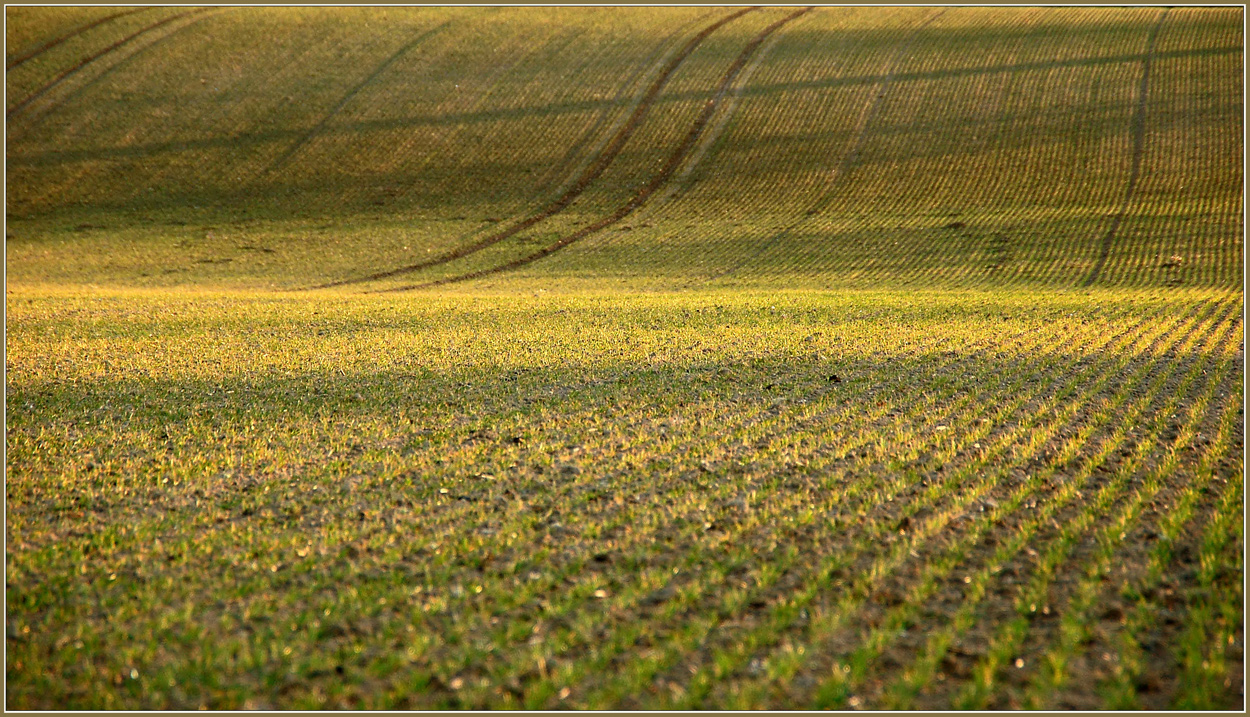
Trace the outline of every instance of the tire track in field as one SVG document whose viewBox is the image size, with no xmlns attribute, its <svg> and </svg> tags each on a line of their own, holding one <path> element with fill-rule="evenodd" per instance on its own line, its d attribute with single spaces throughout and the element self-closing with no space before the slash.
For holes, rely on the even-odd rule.
<svg viewBox="0 0 1250 717">
<path fill-rule="evenodd" d="M 401 291 L 432 287 L 474 279 L 515 269 L 543 258 L 622 220 L 646 204 L 653 194 L 663 186 L 687 158 L 706 128 L 723 95 L 767 38 L 784 25 L 812 11 L 814 7 L 806 7 L 790 14 L 767 27 L 752 39 L 727 70 L 712 97 L 707 100 L 703 110 L 683 140 L 671 154 L 662 169 L 628 201 L 612 214 L 545 247 L 528 255 L 495 267 L 415 285 L 400 287 L 386 291 Z"/>
<path fill-rule="evenodd" d="M 754 58 L 741 72 L 737 81 L 721 88 L 716 97 L 716 102 L 720 105 L 728 93 L 729 101 L 724 103 L 720 115 L 705 136 L 694 150 L 664 194 L 650 206 L 638 220 L 642 219 L 679 195 L 684 194 L 689 187 L 687 183 L 694 171 L 720 138 L 735 113 L 744 91 L 752 76 L 767 57 L 781 37 L 777 35 L 772 37 L 763 45 Z"/>
<path fill-rule="evenodd" d="M 6 70 L 11 70 L 47 51 L 96 27 L 109 21 L 151 9 L 151 7 L 143 7 L 111 14 L 75 29 L 68 33 L 54 39 L 14 59 L 6 64 Z"/>
<path fill-rule="evenodd" d="M 182 24 L 126 54 L 108 67 L 61 93 L 59 97 L 44 104 L 38 111 L 24 118 L 24 129 L 32 131 L 38 120 L 42 120 L 49 114 L 70 103 L 88 91 L 104 82 L 112 75 L 136 63 L 162 45 L 166 45 L 193 26 L 230 9 L 223 8 L 209 8 L 210 12 Z M 58 196 L 64 197 L 65 193 L 80 183 L 92 171 L 84 165 L 77 168 L 74 173 L 58 183 L 40 185 L 40 191 L 27 199 L 29 206 L 46 206 L 49 201 L 56 202 Z"/>
<path fill-rule="evenodd" d="M 520 51 L 505 52 L 506 61 L 495 63 L 488 72 L 479 77 L 473 90 L 466 93 L 450 92 L 444 101 L 464 110 L 467 114 L 488 113 L 487 105 L 515 71 L 529 62 L 546 54 L 559 56 L 583 34 L 584 30 L 574 30 L 563 34 L 552 34 L 542 43 L 534 42 L 526 43 Z M 442 170 L 458 174 L 465 172 L 465 163 L 473 164 L 474 159 L 481 159 L 485 154 L 467 160 L 464 154 L 454 152 L 458 136 L 455 131 L 444 133 L 440 132 L 437 139 L 437 149 L 432 146 L 421 154 L 421 163 L 408 166 L 408 171 L 422 173 L 434 163 L 438 157 L 444 154 L 457 157 L 455 162 L 441 165 Z M 413 192 L 413 186 L 404 182 L 386 201 L 408 196 Z M 411 154 L 411 139 L 396 146 L 396 152 Z M 477 236 L 495 227 L 487 226 L 468 233 L 469 236 Z M 522 214 L 530 208 L 526 203 L 522 212 L 510 212 L 509 218 Z M 398 171 L 397 167 L 385 164 L 392 171 Z M 453 245 L 458 245 L 464 238 L 458 238 Z M 522 94 L 528 96 L 528 84 Z"/>
<path fill-rule="evenodd" d="M 6 118 L 11 118 L 35 100 L 47 93 L 69 77 L 75 74 L 96 60 L 118 49 L 139 37 L 177 20 L 207 12 L 214 8 L 200 8 L 175 15 L 146 26 L 82 60 L 65 70 L 23 99 L 14 106 L 6 111 Z"/>
<path fill-rule="evenodd" d="M 758 257 L 826 207 L 833 197 L 834 189 L 840 185 L 840 181 L 854 169 L 868 135 L 868 131 L 880 108 L 881 104 L 896 76 L 898 66 L 905 52 L 910 48 L 921 31 L 945 13 L 950 8 L 942 8 L 912 30 L 908 37 L 896 47 L 887 64 L 887 68 L 870 101 L 862 110 L 856 126 L 855 137 L 851 148 L 836 167 L 824 192 L 802 216 L 765 241 L 759 249 L 726 270 L 701 280 L 705 283 L 731 275 L 743 268 L 754 257 Z"/>
<path fill-rule="evenodd" d="M 599 155 L 629 116 L 628 107 L 637 107 L 642 100 L 640 92 L 645 91 L 645 79 L 659 72 L 667 59 L 680 48 L 669 46 L 675 38 L 680 39 L 691 27 L 704 21 L 709 12 L 691 19 L 675 28 L 659 42 L 656 48 L 618 88 L 614 96 L 600 112 L 598 117 L 590 128 L 582 132 L 578 140 L 571 144 L 560 160 L 543 174 L 535 189 L 521 208 L 510 213 L 505 221 L 509 224 L 523 219 L 530 206 L 540 203 L 547 196 L 564 194 Z M 468 232 L 457 238 L 456 243 L 465 242 L 489 230 L 489 227 Z M 626 111 L 614 119 L 612 110 L 617 107 L 625 107 Z M 636 83 L 644 85 L 640 90 Z"/>
<path fill-rule="evenodd" d="M 397 276 L 444 264 L 477 252 L 531 227 L 565 209 L 587 189 L 611 164 L 648 114 L 663 88 L 692 52 L 715 31 L 757 8 L 747 7 L 736 11 L 709 25 L 688 41 L 664 67 L 659 76 L 652 82 L 642 100 L 629 118 L 605 149 L 568 190 L 546 207 L 513 224 L 478 241 L 431 259 L 414 264 L 357 278 L 330 282 L 312 288 L 327 288 L 371 281 Z"/>
<path fill-rule="evenodd" d="M 1109 257 L 1116 233 L 1129 207 L 1134 195 L 1144 152 L 1145 120 L 1151 65 L 1155 52 L 1155 47 L 1160 28 L 1172 8 L 1165 8 L 1152 28 L 1148 38 L 1148 44 L 1145 57 L 1142 61 L 1142 71 L 1138 89 L 1138 99 L 1132 126 L 1133 143 L 1130 175 L 1123 200 L 1102 241 L 1096 263 L 1087 277 L 1080 283 L 1080 287 L 1089 287 L 1098 279 Z"/>
<path fill-rule="evenodd" d="M 506 226 L 524 219 L 535 205 L 540 205 L 552 196 L 560 196 L 570 188 L 604 150 L 635 108 L 640 104 L 647 85 L 647 79 L 657 75 L 680 46 L 676 44 L 690 28 L 704 22 L 711 13 L 703 13 L 673 28 L 628 78 L 618 86 L 616 92 L 603 108 L 591 127 L 581 132 L 578 140 L 570 145 L 560 160 L 546 170 L 526 199 L 518 208 L 508 213 L 501 225 Z M 452 242 L 453 246 L 459 246 L 492 231 L 495 227 L 485 226 L 463 232 Z M 617 117 L 614 110 L 619 107 L 625 108 Z"/>
<path fill-rule="evenodd" d="M 404 55 L 454 22 L 450 19 L 421 33 L 406 44 L 379 65 L 368 75 L 346 92 L 337 104 L 322 116 L 320 121 L 301 136 L 279 157 L 275 160 L 262 172 L 262 176 L 269 174 L 283 167 L 309 142 L 323 130 L 331 119 L 336 115 L 367 86 Z"/>
</svg>

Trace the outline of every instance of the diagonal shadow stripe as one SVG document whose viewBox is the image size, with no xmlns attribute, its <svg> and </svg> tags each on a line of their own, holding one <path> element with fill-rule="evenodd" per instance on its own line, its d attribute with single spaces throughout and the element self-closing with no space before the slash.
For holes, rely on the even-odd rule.
<svg viewBox="0 0 1250 717">
<path fill-rule="evenodd" d="M 420 34 L 393 54 L 347 92 L 334 107 L 325 114 L 318 123 L 300 137 L 277 159 L 267 167 L 263 174 L 269 174 L 285 166 L 306 144 L 323 131 L 329 121 L 365 88 L 397 61 L 401 57 L 428 39 L 439 33 L 451 24 L 453 20 L 447 20 L 439 25 Z"/>
<path fill-rule="evenodd" d="M 113 13 L 77 28 L 68 33 L 53 39 L 24 54 L 13 59 L 6 64 L 6 70 L 11 70 L 51 49 L 96 27 L 112 20 L 152 9 L 151 7 L 142 7 L 121 12 Z"/>
<path fill-rule="evenodd" d="M 10 118 L 34 101 L 58 85 L 67 78 L 81 70 L 89 64 L 118 49 L 141 36 L 177 20 L 187 17 L 207 12 L 213 8 L 202 8 L 178 14 L 149 25 L 137 31 L 110 45 L 73 65 L 60 73 L 51 80 L 6 111 L 6 118 Z"/>
<path fill-rule="evenodd" d="M 15 148 L 7 158 L 13 166 L 54 166 L 66 163 L 106 159 L 144 158 L 175 152 L 257 145 L 288 140 L 305 134 L 293 129 L 274 127 L 265 130 L 235 133 L 184 140 L 81 149 L 52 149 L 26 154 Z M 533 118 L 542 119 L 556 115 L 578 113 L 622 104 L 621 100 L 582 100 L 555 104 L 426 116 L 365 120 L 323 129 L 327 133 L 363 133 L 420 127 L 457 126 L 470 123 Z M 1095 67 L 1145 61 L 1146 53 L 1134 53 L 1100 57 L 1004 65 L 985 68 L 907 72 L 894 74 L 891 82 L 928 81 L 1033 71 L 1046 71 L 1071 67 Z M 881 83 L 887 76 L 875 74 L 827 80 L 787 82 L 744 87 L 734 94 L 748 98 L 808 89 L 825 90 Z M 1153 54 L 1153 61 L 1234 55 L 1242 52 L 1240 45 L 1202 49 L 1172 50 Z M 703 96 L 696 92 L 671 93 L 657 100 L 657 104 L 679 102 Z"/>
</svg>

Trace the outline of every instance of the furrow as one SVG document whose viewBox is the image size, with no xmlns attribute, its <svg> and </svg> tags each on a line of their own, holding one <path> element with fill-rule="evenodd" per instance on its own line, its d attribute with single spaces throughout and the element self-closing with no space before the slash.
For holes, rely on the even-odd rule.
<svg viewBox="0 0 1250 717">
<path fill-rule="evenodd" d="M 854 484 L 848 488 L 837 489 L 835 484 L 829 500 L 834 504 L 838 504 L 857 492 L 857 490 L 863 490 L 867 485 L 863 483 Z M 801 601 L 797 604 L 783 599 L 774 604 L 774 609 L 778 614 L 785 615 L 792 621 L 797 615 L 798 610 L 802 606 Z M 940 492 L 940 486 L 931 486 L 926 494 L 930 500 L 935 499 Z M 818 582 L 828 583 L 829 578 L 826 570 L 818 570 Z M 779 629 L 777 625 L 769 624 L 764 634 L 770 635 L 770 641 L 775 635 L 776 630 Z M 874 505 L 890 499 L 890 494 L 879 496 L 871 500 Z M 784 515 L 790 515 L 799 511 L 802 506 L 797 506 L 789 509 L 779 511 Z M 941 485 L 951 485 L 957 481 L 957 477 L 948 476 L 943 481 Z M 1021 388 L 1021 382 L 1017 381 L 1012 389 L 1005 390 L 1004 394 L 1011 395 L 1016 388 Z M 810 591 L 813 589 L 809 586 L 806 592 L 801 593 L 809 600 L 814 596 Z M 844 508 L 853 511 L 854 506 L 848 504 L 847 506 L 836 505 L 839 513 Z M 750 643 L 745 641 L 735 640 L 735 644 L 739 645 L 735 650 L 740 650 L 742 645 Z M 952 456 L 939 456 L 934 459 L 940 463 Z M 966 417 L 969 423 L 977 423 L 976 416 Z M 962 468 L 954 473 L 965 474 L 966 469 Z M 889 490 L 896 492 L 900 486 L 896 486 Z M 799 556 L 789 556 L 791 562 Z M 749 542 L 735 538 L 735 542 Z M 843 554 L 836 563 L 846 558 Z M 878 533 L 882 527 L 877 524 Z M 724 664 L 720 664 L 721 669 L 725 669 Z M 821 510 L 829 510 L 829 508 L 821 508 Z M 914 504 L 911 508 L 918 509 Z M 871 544 L 871 540 L 864 545 Z"/>
<path fill-rule="evenodd" d="M 1174 652 L 1181 669 L 1181 689 L 1172 706 L 1184 710 L 1244 709 L 1243 676 L 1244 660 L 1244 483 L 1233 478 L 1225 489 L 1224 496 L 1205 532 L 1200 557 L 1199 588 L 1186 617 L 1185 631 Z"/>
<path fill-rule="evenodd" d="M 1194 479 L 1186 485 L 1179 499 L 1167 513 L 1157 520 L 1158 538 L 1150 552 L 1149 561 L 1140 578 L 1125 582 L 1120 589 L 1120 597 L 1128 604 L 1124 611 L 1124 627 L 1116 639 L 1112 673 L 1098 688 L 1105 695 L 1104 707 L 1110 709 L 1144 709 L 1140 692 L 1155 690 L 1176 669 L 1173 664 L 1158 666 L 1158 649 L 1166 640 L 1148 634 L 1158 618 L 1161 609 L 1159 592 L 1167 577 L 1174 574 L 1176 553 L 1201 498 L 1217 480 L 1224 483 L 1228 492 L 1237 488 L 1237 476 L 1217 478 L 1215 467 L 1217 459 L 1227 454 L 1235 428 L 1242 397 L 1239 392 L 1230 400 L 1226 400 L 1216 430 L 1194 472 Z"/>
<path fill-rule="evenodd" d="M 555 585 L 548 584 L 546 579 L 535 585 L 535 589 L 538 590 L 538 596 L 555 587 L 559 584 L 560 575 L 557 575 L 553 577 L 557 581 Z M 549 611 L 548 614 L 555 619 L 562 619 L 558 611 L 553 616 Z M 573 566 L 575 571 L 577 566 Z M 576 602 L 572 604 L 577 604 Z"/>
<path fill-rule="evenodd" d="M 767 566 L 767 572 L 761 572 L 750 591 L 730 591 L 738 593 L 737 607 L 728 608 L 734 611 L 740 610 L 748 600 L 767 601 L 774 604 L 775 609 L 785 609 L 769 597 L 774 593 L 776 581 L 802 556 L 790 546 L 784 555 L 773 554 Z M 804 511 L 829 514 L 829 506 L 805 505 L 802 496 L 796 495 L 782 505 L 773 505 L 770 514 L 753 521 L 757 524 L 755 532 L 763 530 L 770 533 L 786 530 L 780 522 L 795 522 L 795 515 L 800 516 L 797 521 L 802 525 Z M 837 486 L 841 479 L 834 479 L 830 488 L 820 490 L 825 496 L 824 501 L 837 505 L 839 510 L 854 510 L 848 499 L 876 485 L 873 480 L 862 478 L 848 486 Z M 667 603 L 669 613 L 678 610 L 675 616 L 686 615 L 695 608 L 693 603 L 701 599 L 707 588 L 693 591 L 676 591 L 683 598 L 676 603 Z M 749 535 L 737 533 L 726 537 L 726 544 L 745 546 L 729 562 L 750 562 L 752 553 L 751 545 L 757 541 Z M 590 696 L 591 704 L 610 704 L 614 698 L 606 695 Z M 605 689 L 619 697 L 627 695 L 629 690 L 608 685 Z M 716 618 L 712 624 L 706 625 L 698 633 L 703 634 L 715 624 L 731 616 L 733 612 Z M 821 470 L 809 463 L 803 470 L 808 474 Z M 695 566 L 700 565 L 700 559 L 696 556 L 686 563 Z M 976 424 L 976 416 L 963 416 L 969 423 Z M 601 656 L 601 662 L 611 658 L 609 654 Z M 622 671 L 613 667 L 614 673 Z M 823 482 L 829 483 L 828 476 Z M 897 485 L 890 490 L 898 490 Z"/>
<path fill-rule="evenodd" d="M 1048 609 L 1046 594 L 1054 575 L 1054 565 L 1066 556 L 1077 536 L 1081 534 L 1097 514 L 1094 504 L 1101 503 L 1097 510 L 1105 510 L 1108 502 L 1116 496 L 1124 481 L 1128 478 L 1129 468 L 1135 466 L 1149 446 L 1148 440 L 1138 440 L 1136 452 L 1130 454 L 1131 462 L 1117 472 L 1111 481 L 1101 488 L 1099 494 L 1061 528 L 1049 551 L 1040 555 L 1036 575 L 1030 583 L 1022 587 L 1014 602 L 1017 617 L 1003 624 L 991 639 L 986 653 L 972 671 L 974 679 L 958 698 L 958 704 L 964 708 L 984 708 L 995 691 L 1002 672 L 1010 669 L 1009 661 L 1017 655 L 1031 628 L 1031 623 L 1038 618 L 1039 604 Z M 1201 338 L 1199 334 L 1192 332 L 1185 342 L 1192 343 Z M 1192 368 L 1187 380 L 1192 380 L 1195 375 Z M 1200 368 L 1203 363 L 1196 361 L 1191 364 Z M 1177 400 L 1174 391 L 1169 400 Z"/>
<path fill-rule="evenodd" d="M 1097 547 L 1093 555 L 1085 561 L 1080 582 L 1072 587 L 1067 602 L 1052 600 L 1060 610 L 1057 640 L 1038 660 L 1029 685 L 1023 697 L 1025 704 L 1037 706 L 1055 704 L 1057 690 L 1069 681 L 1071 666 L 1081 649 L 1080 641 L 1090 633 L 1093 616 L 1090 611 L 1103 587 L 1112 554 L 1120 544 L 1143 501 L 1154 495 L 1177 460 L 1173 448 L 1192 436 L 1190 432 L 1218 382 L 1208 381 L 1206 394 L 1189 414 L 1183 428 L 1158 467 L 1149 474 L 1109 521 L 1105 521 L 1092 540 Z M 1097 495 L 1082 515 L 1069 523 L 1072 529 L 1065 532 L 1059 543 L 1061 547 L 1055 558 L 1056 563 L 1075 547 L 1080 533 L 1093 527 L 1094 518 L 1105 517 L 1129 479 L 1130 471 L 1127 467 L 1119 472 L 1113 482 Z M 1211 354 L 1203 353 L 1165 408 L 1157 414 L 1149 432 L 1133 456 L 1133 464 L 1145 460 L 1147 447 L 1154 447 L 1172 410 L 1211 359 Z M 1213 337 L 1211 344 L 1223 340 L 1223 336 Z M 1231 326 L 1225 326 L 1224 335 L 1231 331 Z"/>
<path fill-rule="evenodd" d="M 970 494 L 954 500 L 954 505 L 932 515 L 917 534 L 923 531 L 932 533 L 942 528 L 975 499 L 983 497 L 996 486 L 996 479 L 974 475 L 976 466 L 988 465 L 995 452 L 1014 445 L 1011 438 L 1029 427 L 1024 424 L 1012 434 L 1002 437 L 983 453 L 973 466 L 959 472 L 967 479 L 975 479 L 976 486 L 970 489 Z M 1081 406 L 1080 397 L 1073 397 L 1064 408 L 1059 408 L 1055 403 L 1055 399 L 1074 392 L 1076 383 L 1069 382 L 1067 390 L 1036 410 L 1031 415 L 1034 422 L 1044 414 L 1055 413 L 1056 419 L 1048 424 L 1043 433 L 1034 433 L 1029 443 L 1033 450 L 1045 442 L 1047 436 L 1055 435 L 1059 427 L 1074 417 Z M 814 622 L 807 634 L 817 634 L 817 631 L 830 632 L 848 625 L 850 616 L 864 605 L 876 588 L 863 586 L 842 599 L 833 613 L 821 617 L 822 625 L 818 628 Z M 881 576 L 895 568 L 919 547 L 926 544 L 913 538 L 894 548 L 888 556 L 878 559 L 877 563 L 860 570 L 859 574 L 873 576 L 870 580 L 877 581 Z M 845 674 L 836 672 L 833 681 L 824 685 L 820 691 L 819 704 L 837 704 L 840 699 L 850 699 L 844 690 Z M 1116 367 L 1104 366 L 1096 385 L 1111 383 Z M 856 668 L 859 675 L 867 666 L 868 652 L 861 652 L 859 657 L 864 658 Z M 802 661 L 811 659 L 794 657 L 791 669 L 797 669 Z M 1117 365 L 1123 366 L 1128 358 L 1122 356 Z M 743 692 L 751 692 L 749 683 L 741 688 Z M 1127 392 L 1130 387 L 1122 384 L 1120 392 Z M 775 651 L 769 660 L 776 660 L 780 658 Z M 1163 333 L 1157 333 L 1154 342 L 1161 340 Z M 1153 331 L 1162 332 L 1164 327 L 1156 326 Z M 957 481 L 947 480 L 946 485 L 954 485 Z M 816 673 L 824 673 L 820 668 L 816 668 Z M 829 643 L 823 637 L 821 643 Z M 980 525 L 984 530 L 984 521 Z"/>
<path fill-rule="evenodd" d="M 1105 425 L 1114 417 L 1121 424 L 1095 448 L 1091 458 L 1081 464 L 1078 472 L 1062 481 L 1063 487 L 1044 504 L 1031 510 L 1026 520 L 1016 526 L 1016 532 L 996 550 L 988 562 L 965 578 L 966 587 L 958 608 L 944 629 L 931 633 L 920 655 L 887 690 L 887 705 L 892 709 L 910 709 L 921 691 L 926 689 L 951 646 L 977 622 L 980 602 L 985 597 L 991 582 L 1007 562 L 1028 546 L 1037 547 L 1032 541 L 1036 533 L 1051 520 L 1058 509 L 1079 497 L 1094 474 L 1123 443 L 1126 437 L 1126 428 L 1148 412 L 1171 373 L 1161 374 L 1147 394 L 1123 410 L 1116 401 L 1098 409 L 1099 420 L 1085 425 L 1078 436 L 1067 441 L 1062 455 L 1042 472 L 1029 479 L 1031 484 L 1048 483 L 1055 472 L 1077 457 L 1077 452 L 1091 444 L 1093 431 Z M 995 510 L 997 522 L 1021 505 L 1022 499 L 1014 496 L 1003 508 Z M 1119 402 L 1128 399 L 1127 393 L 1118 397 Z M 947 559 L 960 559 L 958 551 Z M 1130 385 L 1139 382 L 1131 379 Z"/>
</svg>

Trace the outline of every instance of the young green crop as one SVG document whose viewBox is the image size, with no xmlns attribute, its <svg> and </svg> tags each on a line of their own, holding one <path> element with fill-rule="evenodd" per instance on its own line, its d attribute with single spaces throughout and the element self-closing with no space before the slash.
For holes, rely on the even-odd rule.
<svg viewBox="0 0 1250 717">
<path fill-rule="evenodd" d="M 1240 368 L 1225 348 L 1240 340 L 1239 297 L 1192 292 L 747 293 L 379 296 L 61 292 L 19 288 L 8 295 L 10 706 L 159 707 L 789 705 L 811 703 L 824 689 L 812 673 L 844 625 L 862 621 L 891 630 L 880 601 L 924 596 L 983 544 L 1030 510 L 1030 494 L 1072 462 L 1090 461 L 1109 409 L 1152 382 L 1179 357 L 1222 367 L 1170 395 L 1232 405 L 1226 377 Z M 984 631 L 1006 625 L 973 604 L 925 615 L 927 630 Z M 954 517 L 1011 485 L 1006 479 L 1042 456 L 1051 467 L 971 523 Z M 886 645 L 873 632 L 847 643 L 867 676 Z M 1171 483 L 1209 471 L 1179 454 L 1168 469 Z M 1145 603 L 1133 625 L 1176 631 Z M 987 568 L 973 584 L 992 595 L 1003 573 Z M 1098 696 L 1097 685 L 1068 682 L 1064 694 Z M 1183 351 L 1173 344 L 1186 337 L 1212 336 Z M 1162 449 L 1145 436 L 1142 457 Z M 1026 651 L 1024 673 L 1042 669 Z"/>
</svg>

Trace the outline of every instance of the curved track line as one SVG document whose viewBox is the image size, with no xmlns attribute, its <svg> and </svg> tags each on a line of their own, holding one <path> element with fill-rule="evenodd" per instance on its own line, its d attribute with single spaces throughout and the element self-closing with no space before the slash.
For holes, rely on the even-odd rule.
<svg viewBox="0 0 1250 717">
<path fill-rule="evenodd" d="M 77 97 L 103 82 L 115 73 L 135 62 L 143 55 L 164 44 L 168 43 L 181 33 L 221 12 L 226 12 L 235 8 L 222 6 L 207 8 L 195 18 L 186 21 L 135 48 L 127 54 L 83 81 L 56 96 L 36 105 L 24 118 L 20 125 L 11 125 L 21 130 L 29 131 L 49 114 L 71 102 Z M 15 130 L 13 136 L 21 136 Z"/>
<path fill-rule="evenodd" d="M 810 217 L 827 207 L 839 182 L 852 171 L 858 161 L 873 120 L 877 115 L 883 100 L 895 78 L 899 61 L 914 42 L 920 32 L 946 12 L 950 8 L 943 8 L 914 28 L 906 39 L 896 47 L 888 62 L 886 71 L 879 84 L 875 89 L 871 100 L 864 108 L 857 123 L 855 139 L 850 149 L 833 171 L 832 176 L 823 193 L 802 216 L 772 236 L 750 256 L 757 257 L 769 249 L 800 226 L 808 221 Z M 726 270 L 702 280 L 705 283 L 733 274 L 743 268 L 752 257 L 747 257 Z"/>
<path fill-rule="evenodd" d="M 172 16 L 147 26 L 110 45 L 94 54 L 82 60 L 59 74 L 51 80 L 6 111 L 6 118 L 9 118 L 52 89 L 68 77 L 79 71 L 92 62 L 110 53 L 142 35 L 179 19 L 206 12 L 213 8 L 201 8 Z"/>
<path fill-rule="evenodd" d="M 534 194 L 534 203 L 547 192 L 546 188 L 555 181 L 548 177 L 564 177 L 551 193 L 564 193 L 596 158 L 627 118 L 627 114 L 611 122 L 612 108 L 620 105 L 637 107 L 642 101 L 641 90 L 635 90 L 636 101 L 629 103 L 630 91 L 639 80 L 659 71 L 663 64 L 678 49 L 668 47 L 671 40 L 680 36 L 691 26 L 702 20 L 704 16 L 698 16 L 677 27 L 659 43 L 655 51 L 618 88 L 616 93 L 599 115 L 591 128 L 582 133 L 578 141 L 571 145 L 559 162 L 544 175 L 543 184 L 544 189 Z M 587 155 L 578 160 L 586 146 L 592 147 Z M 514 216 L 521 215 L 517 211 Z"/>
<path fill-rule="evenodd" d="M 534 262 L 620 221 L 645 204 L 652 195 L 667 182 L 685 160 L 695 146 L 717 108 L 717 103 L 763 43 L 771 34 L 786 24 L 813 10 L 812 6 L 792 13 L 770 25 L 753 38 L 726 71 L 712 97 L 707 100 L 701 113 L 681 143 L 672 153 L 662 169 L 627 202 L 610 215 L 531 254 L 495 267 L 421 284 L 385 290 L 389 292 L 432 287 L 473 279 L 510 270 Z"/>
<path fill-rule="evenodd" d="M 1140 167 L 1144 151 L 1145 118 L 1151 62 L 1153 58 L 1158 33 L 1171 8 L 1164 9 L 1150 32 L 1146 55 L 1142 62 L 1142 73 L 1139 83 L 1138 100 L 1132 126 L 1133 138 L 1132 160 L 1129 179 L 1121 206 L 1114 217 L 1102 242 L 1096 263 L 1090 273 L 1078 286 L 1089 287 L 1097 280 L 1109 257 L 1116 233 L 1132 201 L 1140 171 Z"/>
<path fill-rule="evenodd" d="M 672 29 L 657 45 L 655 49 L 618 87 L 612 98 L 603 106 L 591 127 L 581 132 L 578 140 L 570 145 L 560 160 L 547 169 L 519 208 L 508 213 L 502 226 L 508 226 L 525 218 L 534 205 L 540 205 L 547 197 L 563 195 L 596 159 L 612 139 L 631 113 L 642 101 L 647 86 L 646 79 L 657 75 L 666 63 L 681 46 L 676 44 L 691 27 L 704 22 L 711 13 L 705 13 L 692 18 Z M 456 247 L 493 230 L 490 225 L 463 232 L 452 242 Z M 625 107 L 619 117 L 614 117 L 616 107 Z"/>
<path fill-rule="evenodd" d="M 719 105 L 727 94 L 730 100 L 720 105 L 719 116 L 683 165 L 667 189 L 657 200 L 653 201 L 635 221 L 643 221 L 649 215 L 661 210 L 665 204 L 686 193 L 692 186 L 689 182 L 691 176 L 706 156 L 719 142 L 724 131 L 735 114 L 744 90 L 749 84 L 751 77 L 768 56 L 772 49 L 781 39 L 781 35 L 774 35 L 765 43 L 731 86 L 722 86 L 716 97 Z"/>
<path fill-rule="evenodd" d="M 335 106 L 326 113 L 319 122 L 293 143 L 286 152 L 268 166 L 262 174 L 268 174 L 286 165 L 298 151 L 325 128 L 328 122 L 368 85 L 400 58 L 418 45 L 441 31 L 454 21 L 448 20 L 435 27 L 424 31 L 389 57 L 371 73 L 348 91 Z"/>
<path fill-rule="evenodd" d="M 605 149 L 568 190 L 550 204 L 520 221 L 469 245 L 448 252 L 439 257 L 411 265 L 352 279 L 346 279 L 319 285 L 312 288 L 328 288 L 392 277 L 447 263 L 473 253 L 504 240 L 544 220 L 568 207 L 596 179 L 606 170 L 647 115 L 661 91 L 678 68 L 699 44 L 719 28 L 757 8 L 749 7 L 735 11 L 705 28 L 687 42 L 682 48 L 666 65 L 649 87 L 642 101 Z"/>
<path fill-rule="evenodd" d="M 6 70 L 11 70 L 41 54 L 108 21 L 152 9 L 151 7 L 142 7 L 121 12 L 111 14 L 75 29 L 68 33 L 52 40 L 14 59 L 6 64 Z"/>
</svg>

